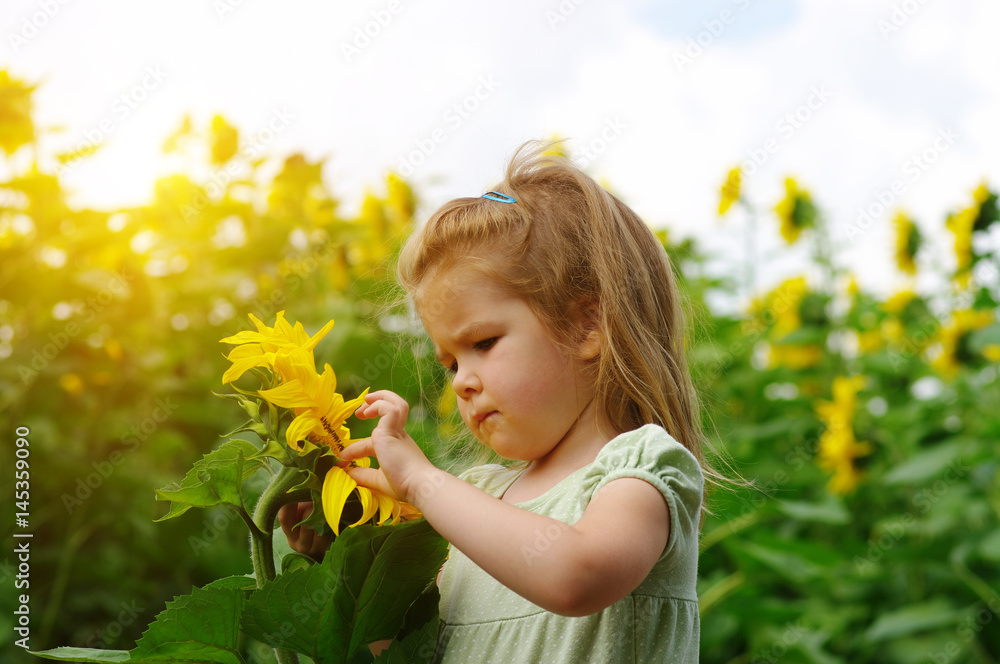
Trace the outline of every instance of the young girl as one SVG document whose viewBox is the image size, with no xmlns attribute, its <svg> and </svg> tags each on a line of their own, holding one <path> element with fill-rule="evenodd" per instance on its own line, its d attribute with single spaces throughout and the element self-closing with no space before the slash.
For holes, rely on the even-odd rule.
<svg viewBox="0 0 1000 664">
<path fill-rule="evenodd" d="M 442 625 L 437 658 L 444 663 L 696 662 L 699 654 L 699 619 L 696 580 L 699 529 L 704 483 L 699 410 L 685 361 L 683 316 L 672 270 L 661 244 L 634 212 L 566 160 L 542 155 L 543 146 L 531 143 L 518 150 L 496 192 L 447 202 L 407 244 L 399 261 L 399 277 L 414 302 L 441 363 L 450 371 L 462 418 L 476 438 L 504 458 L 521 462 L 515 466 L 484 465 L 456 477 L 434 467 L 405 430 L 409 405 L 390 390 L 370 393 L 356 416 L 380 419 L 371 437 L 347 446 L 341 461 L 375 455 L 379 469 L 351 468 L 348 473 L 359 483 L 413 504 L 453 547 L 440 579 Z M 313 535 L 290 529 L 302 511 L 286 510 L 281 519 L 294 549 L 313 549 Z"/>
</svg>

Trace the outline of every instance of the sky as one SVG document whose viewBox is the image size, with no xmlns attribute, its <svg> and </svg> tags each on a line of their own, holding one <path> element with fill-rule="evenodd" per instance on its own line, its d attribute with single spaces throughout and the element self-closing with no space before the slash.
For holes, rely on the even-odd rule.
<svg viewBox="0 0 1000 664">
<path fill-rule="evenodd" d="M 624 199 L 653 227 L 667 228 L 671 238 L 693 237 L 715 257 L 712 270 L 739 276 L 752 244 L 758 291 L 809 269 L 807 245 L 785 248 L 772 211 L 790 174 L 807 188 L 824 216 L 838 263 L 855 273 L 862 287 L 887 293 L 908 283 L 894 267 L 892 217 L 898 208 L 912 214 L 930 242 L 924 263 L 952 267 L 951 237 L 943 230 L 946 213 L 970 204 L 971 190 L 984 180 L 995 190 L 1000 186 L 1000 4 L 983 0 L 708 0 L 701 2 L 558 0 L 471 3 L 452 0 L 365 0 L 354 2 L 235 0 L 5 0 L 0 11 L 0 67 L 39 86 L 34 101 L 40 126 L 62 128 L 45 139 L 53 149 L 69 149 L 94 140 L 104 144 L 97 154 L 74 165 L 64 178 L 78 204 L 108 209 L 147 202 L 156 178 L 181 168 L 160 149 L 186 113 L 204 127 L 219 113 L 278 157 L 298 152 L 325 161 L 324 178 L 347 210 L 357 206 L 367 186 L 377 191 L 389 170 L 404 174 L 422 197 L 422 217 L 452 197 L 481 194 L 497 182 L 512 152 L 527 139 L 563 136 L 575 160 Z M 744 165 L 744 195 L 757 214 L 753 225 L 745 208 L 718 219 L 718 191 L 728 169 Z"/>
</svg>

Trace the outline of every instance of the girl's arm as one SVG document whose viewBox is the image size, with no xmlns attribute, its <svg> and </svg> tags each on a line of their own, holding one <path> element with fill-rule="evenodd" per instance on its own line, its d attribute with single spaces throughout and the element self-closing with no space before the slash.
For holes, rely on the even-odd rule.
<svg viewBox="0 0 1000 664">
<path fill-rule="evenodd" d="M 408 410 L 407 402 L 390 391 L 370 393 L 356 414 L 363 419 L 382 417 L 371 438 L 349 444 L 340 457 L 345 461 L 367 456 L 377 456 L 380 469 L 348 468 L 348 472 L 357 482 L 414 504 L 440 534 L 505 586 L 542 608 L 566 616 L 590 615 L 614 603 L 639 586 L 665 548 L 669 534 L 669 515 L 666 501 L 657 489 L 640 479 L 624 478 L 610 482 L 594 495 L 582 518 L 573 525 L 527 511 L 504 502 L 433 466 L 404 429 Z"/>
</svg>

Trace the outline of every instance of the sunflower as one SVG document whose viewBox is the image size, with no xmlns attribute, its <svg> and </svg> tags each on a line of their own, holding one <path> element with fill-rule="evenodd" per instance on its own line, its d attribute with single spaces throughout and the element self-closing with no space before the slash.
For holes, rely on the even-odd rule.
<svg viewBox="0 0 1000 664">
<path fill-rule="evenodd" d="M 910 217 L 901 211 L 896 214 L 893 221 L 896 232 L 896 246 L 895 257 L 898 268 L 905 274 L 916 275 L 915 257 L 923 242 L 922 236 L 918 228 Z"/>
<path fill-rule="evenodd" d="M 283 381 L 275 388 L 259 391 L 260 396 L 276 406 L 292 409 L 296 416 L 286 429 L 286 441 L 289 447 L 303 454 L 316 447 L 313 441 L 326 445 L 336 452 L 340 452 L 350 441 L 350 433 L 344 423 L 364 401 L 367 390 L 355 399 L 347 401 L 336 391 L 336 377 L 330 365 L 326 364 L 323 374 L 317 373 L 310 353 L 302 349 L 296 349 L 287 353 L 276 356 L 274 369 Z"/>
<path fill-rule="evenodd" d="M 961 366 L 975 359 L 968 346 L 969 335 L 974 331 L 986 327 L 996 320 L 995 315 L 992 310 L 983 310 L 967 309 L 952 312 L 950 320 L 938 330 L 937 339 L 942 351 L 931 363 L 933 368 L 946 377 L 953 377 L 958 371 Z"/>
<path fill-rule="evenodd" d="M 786 177 L 784 182 L 785 190 L 785 196 L 775 207 L 775 211 L 779 217 L 781 234 L 788 244 L 794 244 L 798 239 L 802 231 L 807 228 L 815 227 L 816 223 L 817 211 L 811 199 L 809 192 L 799 187 L 798 183 L 792 177 Z"/>
<path fill-rule="evenodd" d="M 841 495 L 852 492 L 860 483 L 861 473 L 856 464 L 856 459 L 873 452 L 870 443 L 856 441 L 853 427 L 853 421 L 856 408 L 857 393 L 864 387 L 867 379 L 863 376 L 844 377 L 839 375 L 833 382 L 833 400 L 816 402 L 815 410 L 820 419 L 827 426 L 819 441 L 819 450 L 817 456 L 817 463 L 820 467 L 834 473 L 828 484 L 829 491 Z"/>
<path fill-rule="evenodd" d="M 280 352 L 286 354 L 296 349 L 306 350 L 311 354 L 317 343 L 334 327 L 334 321 L 330 320 L 320 331 L 311 337 L 305 331 L 301 323 L 297 321 L 293 327 L 284 318 L 284 310 L 277 313 L 274 327 L 268 327 L 251 313 L 249 317 L 256 327 L 257 331 L 245 330 L 223 339 L 219 342 L 238 345 L 226 358 L 234 364 L 223 374 L 223 383 L 232 383 L 250 369 L 256 367 L 274 368 L 275 359 Z"/>
<path fill-rule="evenodd" d="M 291 409 L 296 415 L 285 431 L 287 445 L 301 454 L 305 454 L 321 446 L 326 446 L 335 457 L 353 442 L 345 422 L 365 400 L 367 389 L 354 399 L 346 400 L 336 390 L 336 377 L 330 365 L 326 364 L 322 374 L 317 374 L 311 352 L 300 347 L 275 357 L 274 370 L 282 381 L 277 387 L 259 391 L 260 396 L 276 406 Z M 396 523 L 404 511 L 413 511 L 407 506 L 386 495 L 357 484 L 341 466 L 333 466 L 325 475 L 321 494 L 324 517 L 333 531 L 338 535 L 344 508 L 352 493 L 356 493 L 362 508 L 362 515 L 351 527 L 367 522 L 377 515 L 379 526 L 391 519 L 391 523 Z M 365 458 L 352 462 L 352 466 L 369 467 L 370 459 Z"/>
<path fill-rule="evenodd" d="M 723 216 L 735 203 L 739 201 L 741 193 L 741 171 L 739 167 L 735 167 L 728 172 L 726 180 L 721 187 L 720 192 L 720 199 L 718 211 L 719 216 Z"/>
</svg>

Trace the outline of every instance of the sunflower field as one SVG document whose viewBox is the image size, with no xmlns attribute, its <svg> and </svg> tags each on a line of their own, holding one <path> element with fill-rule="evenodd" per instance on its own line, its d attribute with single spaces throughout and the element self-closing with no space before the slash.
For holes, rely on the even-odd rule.
<svg viewBox="0 0 1000 664">
<path fill-rule="evenodd" d="M 393 281 L 392 258 L 420 218 L 419 193 L 395 174 L 371 186 L 358 210 L 345 210 L 323 177 L 324 162 L 268 153 L 267 143 L 220 118 L 182 118 L 162 149 L 185 154 L 196 168 L 159 179 L 146 205 L 103 211 L 75 206 L 64 176 L 93 152 L 42 153 L 32 103 L 33 85 L 0 71 L 0 419 L 5 455 L 0 485 L 6 511 L 0 573 L 0 650 L 4 662 L 35 662 L 41 650 L 65 661 L 168 661 L 184 632 L 204 645 L 199 660 L 249 664 L 291 660 L 428 662 L 436 599 L 426 590 L 445 552 L 403 505 L 355 490 L 324 454 L 346 438 L 363 438 L 374 424 L 348 417 L 364 390 L 391 388 L 411 403 L 410 432 L 436 462 L 449 466 L 457 422 L 445 377 Z M 839 262 L 821 195 L 789 176 L 782 199 L 763 208 L 753 205 L 736 169 L 720 176 L 719 223 L 744 232 L 771 223 L 791 250 L 807 248 L 812 260 L 802 274 L 750 295 L 741 310 L 714 310 L 708 303 L 747 294 L 757 258 L 747 254 L 722 278 L 705 269 L 709 259 L 693 241 L 658 232 L 682 282 L 693 320 L 689 350 L 718 467 L 738 481 L 714 490 L 700 538 L 701 660 L 710 664 L 1000 662 L 1000 327 L 995 308 L 1000 295 L 1000 227 L 995 184 L 971 181 L 946 219 L 914 221 L 905 210 L 892 211 L 896 250 L 887 257 L 913 286 L 892 294 L 865 292 Z M 310 522 L 338 538 L 322 565 L 291 555 L 267 508 L 277 491 L 323 503 Z M 360 612 L 349 630 L 320 618 L 371 590 L 371 578 L 392 585 L 377 615 Z M 387 634 L 409 635 L 377 658 L 359 646 Z M 933 247 L 920 231 L 936 225 L 950 241 Z M 307 635 L 337 633 L 318 651 Z M 325 446 L 296 445 L 307 434 Z M 342 530 L 340 525 L 387 523 Z"/>
</svg>

